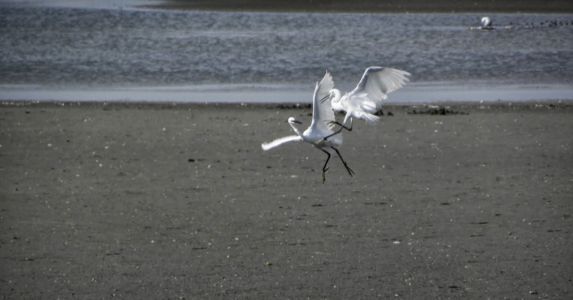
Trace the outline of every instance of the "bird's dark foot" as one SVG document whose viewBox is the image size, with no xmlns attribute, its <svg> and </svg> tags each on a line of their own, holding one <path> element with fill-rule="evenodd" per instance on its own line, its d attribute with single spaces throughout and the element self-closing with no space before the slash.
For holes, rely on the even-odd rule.
<svg viewBox="0 0 573 300">
<path fill-rule="evenodd" d="M 335 125 L 340 127 L 339 131 L 342 131 L 340 130 L 344 129 L 348 131 L 352 131 L 352 127 L 348 127 L 341 123 L 337 121 L 329 121 L 328 123 L 329 125 L 333 125 L 333 126 Z"/>
<path fill-rule="evenodd" d="M 329 139 L 331 137 L 335 135 L 340 133 L 342 131 L 340 130 L 337 131 L 323 138 L 323 141 L 325 141 Z"/>
<path fill-rule="evenodd" d="M 324 184 L 326 180 L 326 172 L 330 169 L 326 167 L 326 168 L 323 169 L 322 176 L 322 183 Z"/>
<path fill-rule="evenodd" d="M 355 175 L 355 173 L 349 166 L 345 165 L 345 167 L 348 173 L 351 177 L 354 175 Z"/>
</svg>

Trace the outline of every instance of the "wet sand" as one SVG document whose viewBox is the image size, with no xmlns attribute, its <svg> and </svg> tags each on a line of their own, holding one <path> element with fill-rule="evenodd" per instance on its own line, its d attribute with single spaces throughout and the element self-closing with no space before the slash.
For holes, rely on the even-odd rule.
<svg viewBox="0 0 573 300">
<path fill-rule="evenodd" d="M 394 116 L 384 116 L 376 127 L 357 123 L 353 132 L 345 135 L 341 152 L 357 175 L 349 178 L 339 160 L 333 158 L 325 185 L 320 182 L 324 155 L 307 144 L 293 144 L 265 153 L 259 143 L 292 134 L 285 120 L 292 115 L 308 121 L 310 109 L 269 106 L 74 104 L 0 105 L 0 293 L 2 298 L 129 298 L 133 299 L 280 298 L 382 298 L 427 299 L 436 298 L 481 299 L 490 298 L 565 299 L 573 297 L 573 105 L 454 106 L 444 115 L 427 115 L 425 108 L 387 107 Z"/>
</svg>

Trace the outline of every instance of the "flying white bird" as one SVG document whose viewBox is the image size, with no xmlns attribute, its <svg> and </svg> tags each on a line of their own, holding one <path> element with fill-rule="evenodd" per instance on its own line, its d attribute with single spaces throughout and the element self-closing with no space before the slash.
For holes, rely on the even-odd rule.
<svg viewBox="0 0 573 300">
<path fill-rule="evenodd" d="M 309 143 L 326 154 L 327 158 L 322 169 L 322 179 L 324 184 L 326 179 L 325 175 L 328 169 L 327 165 L 330 159 L 331 155 L 328 149 L 334 150 L 342 162 L 351 177 L 355 172 L 350 168 L 342 157 L 337 147 L 341 145 L 343 141 L 341 133 L 327 140 L 324 137 L 334 134 L 334 125 L 330 123 L 336 120 L 331 106 L 330 101 L 326 101 L 328 97 L 329 91 L 335 87 L 331 76 L 327 71 L 320 83 L 316 83 L 313 99 L 313 109 L 311 125 L 302 133 L 296 126 L 296 124 L 303 124 L 293 117 L 288 117 L 288 122 L 292 129 L 297 134 L 277 139 L 271 142 L 262 144 L 262 149 L 266 151 L 274 148 L 289 142 L 299 142 L 301 141 Z M 319 99 L 325 99 L 322 103 Z"/>
<path fill-rule="evenodd" d="M 340 90 L 334 88 L 330 90 L 328 94 L 321 98 L 321 102 L 325 102 L 330 99 L 332 108 L 336 112 L 344 111 L 346 114 L 342 123 L 332 121 L 331 124 L 335 124 L 341 127 L 333 133 L 324 139 L 328 139 L 337 134 L 343 129 L 351 131 L 353 118 L 361 119 L 371 123 L 380 120 L 375 114 L 381 107 L 388 94 L 403 87 L 409 80 L 410 73 L 397 69 L 373 66 L 366 69 L 361 79 L 355 89 L 342 95 Z"/>
</svg>

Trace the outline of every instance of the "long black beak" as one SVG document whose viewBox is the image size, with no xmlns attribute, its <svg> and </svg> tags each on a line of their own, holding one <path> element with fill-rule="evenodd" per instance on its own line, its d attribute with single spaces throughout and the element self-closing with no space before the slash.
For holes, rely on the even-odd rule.
<svg viewBox="0 0 573 300">
<path fill-rule="evenodd" d="M 302 122 L 297 120 L 293 120 L 292 122 L 298 124 L 302 124 Z"/>
<path fill-rule="evenodd" d="M 330 98 L 330 94 L 329 94 L 324 97 L 320 99 L 320 103 L 322 103 L 326 101 L 326 100 Z"/>
</svg>

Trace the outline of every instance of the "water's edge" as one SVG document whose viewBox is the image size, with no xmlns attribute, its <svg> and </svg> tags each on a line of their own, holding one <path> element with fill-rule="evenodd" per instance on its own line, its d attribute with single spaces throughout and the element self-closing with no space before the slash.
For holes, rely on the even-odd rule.
<svg viewBox="0 0 573 300">
<path fill-rule="evenodd" d="M 34 85 L 0 85 L 0 101 L 75 102 L 162 102 L 185 103 L 311 103 L 312 97 L 312 87 L 303 85 L 286 85 L 282 84 L 270 85 L 240 84 L 235 85 L 227 84 L 214 84 L 208 85 L 137 87 L 61 87 Z M 413 83 L 398 91 L 389 95 L 387 103 L 396 104 L 417 103 L 464 102 L 506 102 L 573 101 L 573 86 L 560 84 L 529 85 L 525 84 L 492 85 L 482 84 L 467 84 L 451 82 L 428 82 L 424 83 Z"/>
</svg>

